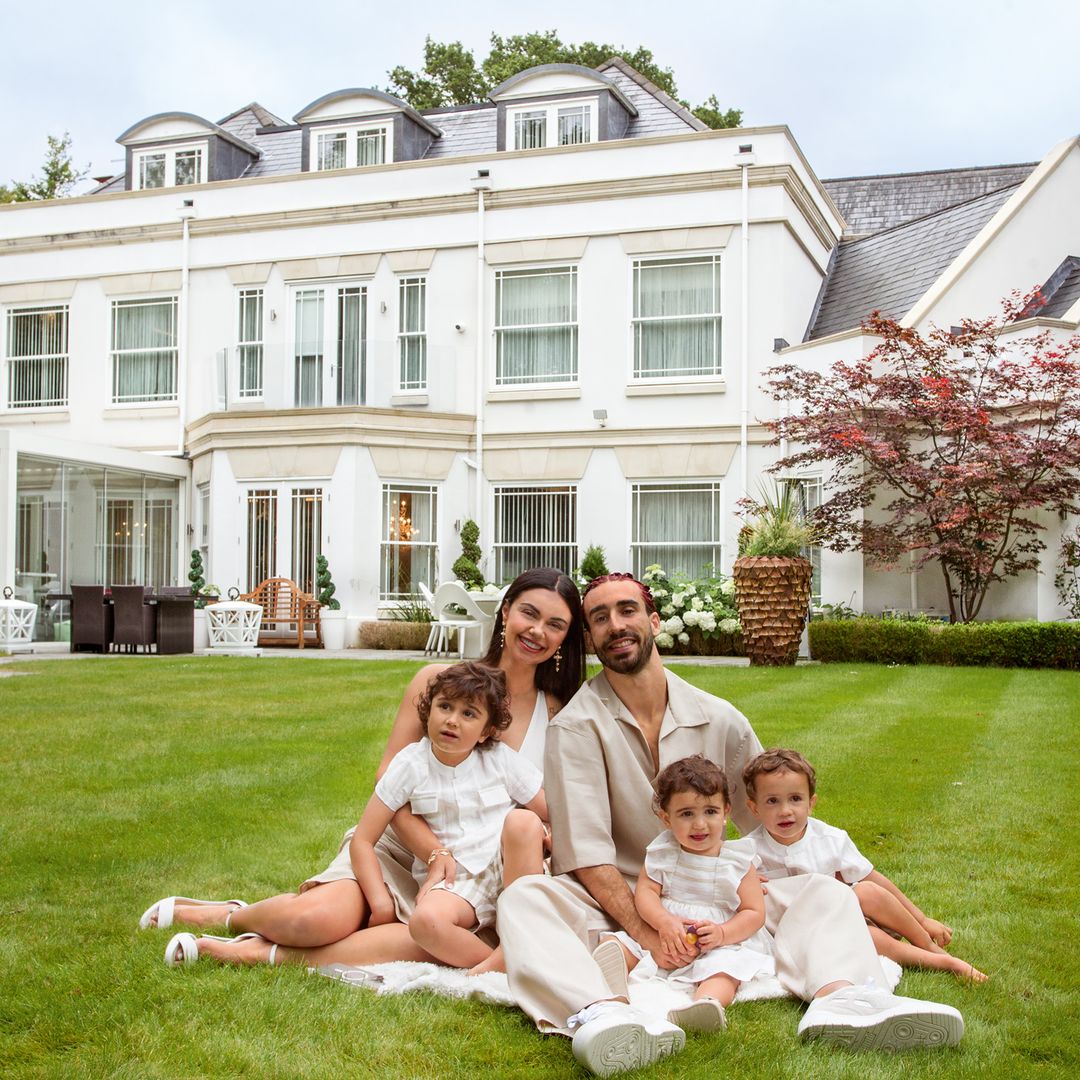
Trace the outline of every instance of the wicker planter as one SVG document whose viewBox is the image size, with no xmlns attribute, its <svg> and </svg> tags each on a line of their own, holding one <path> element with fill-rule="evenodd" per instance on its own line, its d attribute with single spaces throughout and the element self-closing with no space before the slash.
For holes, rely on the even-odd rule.
<svg viewBox="0 0 1080 1080">
<path fill-rule="evenodd" d="M 431 628 L 431 623 L 408 622 L 399 620 L 375 620 L 362 622 L 360 626 L 359 647 L 363 649 L 383 649 L 413 651 L 424 650 Z"/>
<path fill-rule="evenodd" d="M 773 666 L 794 665 L 802 632 L 808 612 L 812 573 L 811 564 L 806 559 L 768 556 L 744 556 L 735 561 L 733 573 L 744 648 L 752 666 L 766 665 Z"/>
</svg>

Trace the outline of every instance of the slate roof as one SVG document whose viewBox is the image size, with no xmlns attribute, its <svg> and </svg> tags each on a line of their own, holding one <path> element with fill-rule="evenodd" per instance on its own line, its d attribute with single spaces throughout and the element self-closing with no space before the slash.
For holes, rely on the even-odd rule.
<svg viewBox="0 0 1080 1080">
<path fill-rule="evenodd" d="M 846 221 L 845 235 L 855 237 L 882 231 L 1006 187 L 1012 187 L 1026 179 L 1037 163 L 1016 164 L 822 180 L 823 185 Z"/>
<path fill-rule="evenodd" d="M 259 150 L 262 156 L 244 171 L 244 177 L 257 177 L 301 172 L 301 130 L 253 102 L 221 119 L 218 126 Z M 666 93 L 619 58 L 613 58 L 596 69 L 606 76 L 639 112 L 627 129 L 626 138 L 636 138 L 708 129 L 705 125 Z M 420 111 L 420 115 L 439 128 L 443 135 L 433 140 L 424 157 L 430 159 L 497 152 L 497 108 L 494 102 L 487 101 L 479 104 Z M 90 194 L 125 190 L 122 174 L 91 190 Z"/>
<path fill-rule="evenodd" d="M 1042 285 L 1040 291 L 1046 301 L 1045 305 L 1032 304 L 1022 313 L 1021 317 L 1036 316 L 1051 318 L 1063 318 L 1080 298 L 1080 256 L 1068 256 Z"/>
<path fill-rule="evenodd" d="M 838 246 L 803 341 L 808 341 L 858 327 L 871 311 L 878 310 L 888 317 L 902 318 L 1020 185 L 1015 184 L 858 240 L 844 241 Z"/>
</svg>

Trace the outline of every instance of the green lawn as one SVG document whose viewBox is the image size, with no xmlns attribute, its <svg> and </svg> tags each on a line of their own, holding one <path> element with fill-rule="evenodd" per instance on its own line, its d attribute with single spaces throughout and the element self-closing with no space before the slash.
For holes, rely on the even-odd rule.
<svg viewBox="0 0 1080 1080">
<path fill-rule="evenodd" d="M 522 1013 L 420 995 L 387 1000 L 288 968 L 167 970 L 160 961 L 167 933 L 136 931 L 137 917 L 150 902 L 167 893 L 252 899 L 291 888 L 324 863 L 362 806 L 411 662 L 137 658 L 25 662 L 3 669 L 29 673 L 0 680 L 0 1072 L 6 1077 L 448 1077 L 488 1070 L 493 1077 L 556 1078 L 579 1075 L 566 1040 L 538 1036 Z M 971 1078 L 1070 1077 L 1080 1074 L 1077 952 L 1080 678 L 1075 673 L 839 665 L 779 671 L 684 666 L 684 677 L 731 700 L 751 718 L 763 743 L 795 745 L 819 768 L 819 816 L 848 829 L 863 851 L 930 913 L 955 926 L 955 950 L 993 976 L 977 988 L 941 974 L 905 973 L 900 991 L 951 1003 L 963 1011 L 968 1031 L 958 1050 L 895 1056 L 855 1055 L 796 1042 L 797 1002 L 736 1005 L 726 1036 L 690 1038 L 686 1052 L 649 1073 L 656 1077 Z"/>
</svg>

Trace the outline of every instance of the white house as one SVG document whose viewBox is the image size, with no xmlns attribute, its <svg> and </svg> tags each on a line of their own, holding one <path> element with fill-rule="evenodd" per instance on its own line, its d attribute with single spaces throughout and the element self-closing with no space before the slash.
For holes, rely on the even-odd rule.
<svg viewBox="0 0 1080 1080">
<path fill-rule="evenodd" d="M 487 577 L 502 582 L 531 564 L 575 567 L 588 544 L 603 544 L 612 567 L 731 568 L 738 525 L 734 505 L 776 458 L 761 422 L 775 407 L 758 387 L 779 351 L 815 363 L 869 347 L 855 328 L 873 306 L 922 322 L 990 306 L 1007 290 L 1045 280 L 1080 248 L 1075 140 L 1055 149 L 1042 165 L 821 183 L 785 126 L 712 131 L 619 59 L 595 69 L 550 64 L 511 77 L 478 105 L 421 112 L 378 90 L 329 92 L 285 122 L 254 103 L 215 123 L 181 111 L 153 115 L 124 130 L 125 171 L 83 198 L 0 206 L 0 290 L 4 374 L 0 416 L 0 578 L 28 597 L 77 582 L 184 582 L 191 549 L 202 549 L 209 582 L 246 589 L 277 573 L 311 587 L 315 555 L 324 553 L 353 622 L 451 573 L 463 520 L 479 522 Z M 857 557 L 822 555 L 818 587 L 823 598 L 892 607 L 907 578 L 865 573 Z M 1018 584 L 1001 610 L 1052 617 L 1052 592 Z M 1076 302 L 1054 324 L 1077 326 Z"/>
</svg>

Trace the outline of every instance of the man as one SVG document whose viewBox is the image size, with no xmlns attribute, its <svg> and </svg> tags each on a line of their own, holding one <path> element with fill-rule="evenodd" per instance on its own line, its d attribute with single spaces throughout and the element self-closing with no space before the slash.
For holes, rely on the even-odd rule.
<svg viewBox="0 0 1080 1080">
<path fill-rule="evenodd" d="M 506 889 L 499 902 L 498 922 L 512 992 L 541 1030 L 573 1035 L 575 1058 L 601 1076 L 646 1065 L 683 1048 L 685 1033 L 662 1017 L 645 1016 L 612 991 L 592 956 L 599 932 L 622 927 L 669 970 L 686 962 L 665 952 L 655 931 L 636 913 L 631 886 L 641 869 L 645 848 L 660 830 L 652 809 L 652 780 L 669 762 L 700 753 L 724 767 L 731 787 L 733 820 L 744 834 L 753 826 L 740 785 L 743 766 L 762 749 L 747 720 L 732 705 L 694 688 L 665 670 L 652 641 L 661 624 L 647 588 L 627 574 L 610 574 L 590 582 L 582 602 L 589 638 L 604 671 L 585 684 L 552 723 L 547 734 L 545 782 L 553 835 L 553 877 L 523 877 Z M 767 925 L 774 935 L 777 976 L 788 991 L 810 1003 L 799 1025 L 799 1034 L 855 1048 L 907 1048 L 956 1044 L 963 1032 L 963 1018 L 951 1007 L 891 995 L 852 890 L 829 877 L 808 875 L 768 883 Z"/>
</svg>

